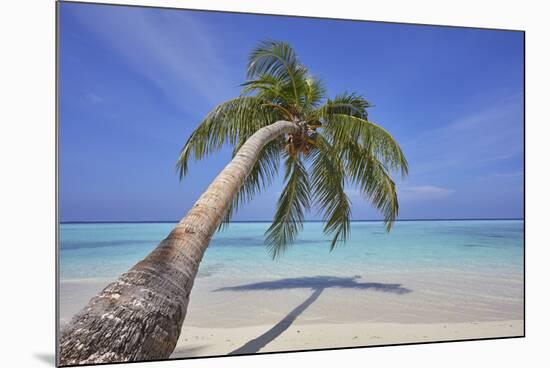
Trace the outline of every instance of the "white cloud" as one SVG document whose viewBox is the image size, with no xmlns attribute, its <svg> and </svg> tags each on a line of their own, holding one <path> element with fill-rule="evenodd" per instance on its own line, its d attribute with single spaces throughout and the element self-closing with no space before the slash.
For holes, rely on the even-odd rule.
<svg viewBox="0 0 550 368">
<path fill-rule="evenodd" d="M 93 104 L 98 104 L 103 103 L 104 99 L 104 98 L 94 93 L 88 93 L 85 97 L 87 101 L 88 101 Z"/>
<path fill-rule="evenodd" d="M 508 180 L 522 180 L 524 175 L 523 171 L 512 171 L 508 172 L 497 172 L 489 173 L 489 174 L 478 177 L 478 180 L 489 180 L 493 179 L 504 180 L 510 179 Z"/>
<path fill-rule="evenodd" d="M 443 173 L 458 167 L 482 167 L 519 156 L 523 153 L 523 141 L 521 137 L 523 133 L 522 108 L 522 100 L 520 95 L 514 95 L 487 106 L 483 109 L 450 122 L 438 128 L 423 132 L 404 144 L 405 150 L 408 154 L 411 162 L 411 174 Z"/>
<path fill-rule="evenodd" d="M 398 196 L 401 200 L 405 201 L 428 200 L 435 200 L 445 198 L 451 195 L 455 192 L 453 189 L 445 188 L 432 185 L 424 185 L 420 186 L 413 186 L 398 188 Z"/>
<path fill-rule="evenodd" d="M 400 201 L 432 200 L 445 198 L 453 194 L 455 191 L 452 189 L 445 188 L 432 185 L 423 185 L 419 186 L 410 186 L 398 187 L 398 197 Z M 347 195 L 352 201 L 357 200 L 363 200 L 363 197 L 361 193 L 358 189 L 352 189 L 350 188 L 345 190 Z"/>
<path fill-rule="evenodd" d="M 196 110 L 197 101 L 207 104 L 211 107 L 234 94 L 233 87 L 237 84 L 227 80 L 231 74 L 218 51 L 220 47 L 210 29 L 195 17 L 183 12 L 167 12 L 153 15 L 149 12 L 139 9 L 111 11 L 102 11 L 94 16 L 84 11 L 75 13 L 80 23 L 97 35 L 116 52 L 120 54 L 131 69 L 142 75 L 162 90 L 166 98 L 176 105 L 191 112 Z"/>
</svg>

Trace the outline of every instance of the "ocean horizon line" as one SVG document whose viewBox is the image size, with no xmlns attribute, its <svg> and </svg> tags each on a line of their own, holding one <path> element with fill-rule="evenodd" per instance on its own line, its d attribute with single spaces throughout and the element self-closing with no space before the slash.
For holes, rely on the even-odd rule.
<svg viewBox="0 0 550 368">
<path fill-rule="evenodd" d="M 136 221 L 130 220 L 94 220 L 90 221 L 59 221 L 59 224 L 122 224 L 129 223 L 127 224 L 136 223 L 136 224 L 143 223 L 178 223 L 180 220 L 140 220 Z M 438 221 L 510 221 L 525 220 L 524 216 L 517 218 L 438 218 L 401 219 L 394 220 L 396 222 L 405 222 Z M 233 220 L 235 221 L 223 222 L 226 223 L 271 223 L 273 220 Z M 356 220 L 351 220 L 351 222 L 384 222 L 384 220 L 378 219 L 360 219 Z M 323 223 L 323 220 L 305 220 L 304 223 Z"/>
</svg>

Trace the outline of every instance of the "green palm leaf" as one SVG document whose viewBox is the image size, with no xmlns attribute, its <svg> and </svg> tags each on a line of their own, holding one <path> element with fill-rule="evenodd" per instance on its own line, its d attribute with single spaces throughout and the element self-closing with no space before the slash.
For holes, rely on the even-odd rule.
<svg viewBox="0 0 550 368">
<path fill-rule="evenodd" d="M 201 159 L 227 145 L 234 148 L 234 155 L 249 137 L 261 128 L 282 119 L 295 123 L 299 129 L 294 133 L 279 137 L 266 144 L 254 160 L 253 168 L 234 197 L 225 218 L 226 224 L 235 212 L 259 193 L 267 189 L 278 174 L 281 158 L 285 158 L 285 184 L 279 198 L 272 224 L 266 232 L 265 242 L 273 258 L 279 257 L 296 238 L 311 204 L 319 210 L 324 222 L 324 233 L 332 238 L 330 249 L 347 239 L 350 231 L 351 203 L 344 190 L 345 184 L 352 184 L 383 214 L 388 232 L 397 217 L 399 208 L 396 186 L 390 175 L 391 171 L 407 176 L 408 164 L 399 145 L 391 134 L 368 118 L 368 109 L 372 106 L 363 96 L 353 93 L 342 93 L 331 99 L 326 99 L 326 91 L 321 80 L 312 76 L 300 62 L 294 50 L 286 42 L 266 41 L 259 44 L 250 54 L 247 70 L 247 80 L 242 85 L 241 95 L 214 108 L 191 135 L 182 149 L 176 166 L 182 179 L 187 173 L 189 161 Z"/>
<path fill-rule="evenodd" d="M 390 230 L 398 214 L 399 208 L 396 187 L 394 182 L 389 175 L 381 162 L 376 159 L 368 149 L 356 143 L 349 143 L 348 148 L 344 153 L 347 173 L 351 183 L 359 186 L 361 192 L 377 209 L 381 211 L 384 216 L 387 231 Z"/>
<path fill-rule="evenodd" d="M 305 79 L 304 92 L 303 101 L 301 106 L 305 113 L 309 113 L 311 109 L 315 108 L 322 100 L 325 96 L 326 90 L 323 83 L 320 79 L 310 77 Z"/>
<path fill-rule="evenodd" d="M 242 95 L 247 95 L 255 92 L 255 96 L 266 101 L 266 104 L 282 112 L 286 119 L 292 120 L 293 116 L 291 112 L 291 105 L 288 101 L 294 101 L 294 93 L 291 86 L 286 82 L 278 79 L 270 75 L 261 75 L 258 79 L 250 80 L 242 84 L 243 88 Z"/>
<path fill-rule="evenodd" d="M 199 160 L 220 149 L 226 142 L 233 146 L 241 144 L 255 132 L 262 127 L 270 124 L 284 117 L 280 111 L 267 104 L 266 101 L 255 96 L 241 96 L 218 105 L 210 112 L 191 135 L 180 152 L 176 167 L 179 172 L 180 179 L 187 174 L 189 160 Z"/>
<path fill-rule="evenodd" d="M 237 212 L 240 207 L 254 198 L 257 194 L 266 189 L 272 184 L 274 178 L 277 176 L 280 164 L 281 152 L 281 147 L 285 144 L 280 140 L 275 140 L 265 145 L 257 159 L 255 164 L 232 203 L 221 225 L 222 228 L 228 224 L 233 214 Z M 237 153 L 239 146 L 234 149 L 234 155 Z"/>
<path fill-rule="evenodd" d="M 342 114 L 366 119 L 368 115 L 367 108 L 371 107 L 369 102 L 361 96 L 353 93 L 345 93 L 335 97 L 334 99 L 328 99 L 326 103 L 320 108 L 316 112 L 317 119 L 321 119 L 330 120 L 334 114 Z"/>
<path fill-rule="evenodd" d="M 286 183 L 278 201 L 275 215 L 272 224 L 266 232 L 266 237 L 265 242 L 271 254 L 274 259 L 280 256 L 290 244 L 294 242 L 299 231 L 302 227 L 305 211 L 308 211 L 310 207 L 310 189 L 309 176 L 305 166 L 300 157 L 287 156 L 285 166 L 286 166 L 285 179 Z"/>
<path fill-rule="evenodd" d="M 293 49 L 287 43 L 274 41 L 264 41 L 250 53 L 247 71 L 248 78 L 253 78 L 265 75 L 269 75 L 277 79 L 286 81 L 291 84 L 293 92 L 294 104 L 298 107 L 301 94 L 301 88 L 305 83 L 305 78 L 307 74 L 307 70 L 299 61 Z"/>
<path fill-rule="evenodd" d="M 321 212 L 323 212 L 324 228 L 325 234 L 333 236 L 330 248 L 332 251 L 338 243 L 346 241 L 349 234 L 350 227 L 351 207 L 349 200 L 344 190 L 345 175 L 346 174 L 344 165 L 337 150 L 323 137 L 319 135 L 316 139 L 316 147 L 318 148 L 311 153 L 314 157 L 311 167 L 311 178 L 313 197 Z"/>
<path fill-rule="evenodd" d="M 372 122 L 360 117 L 339 113 L 330 114 L 323 126 L 324 130 L 341 150 L 346 150 L 351 143 L 359 142 L 362 146 L 367 147 L 369 151 L 389 169 L 401 172 L 402 177 L 408 175 L 408 163 L 399 145 L 390 133 L 378 125 Z"/>
</svg>

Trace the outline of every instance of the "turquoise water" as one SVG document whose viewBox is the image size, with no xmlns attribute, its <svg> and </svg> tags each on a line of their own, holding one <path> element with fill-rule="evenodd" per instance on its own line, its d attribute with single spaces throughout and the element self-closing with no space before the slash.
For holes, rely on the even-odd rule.
<svg viewBox="0 0 550 368">
<path fill-rule="evenodd" d="M 329 252 L 330 239 L 323 237 L 322 222 L 306 222 L 298 241 L 280 259 L 272 261 L 263 242 L 268 223 L 233 223 L 223 231 L 215 235 L 206 253 L 199 272 L 199 277 L 219 276 L 225 279 L 264 278 L 296 277 L 321 275 L 344 276 L 382 273 L 433 272 L 483 273 L 494 274 L 502 277 L 523 273 L 523 241 L 524 225 L 523 220 L 470 220 L 466 221 L 403 221 L 396 223 L 391 232 L 386 233 L 382 222 L 352 222 L 351 236 L 347 243 Z M 69 223 L 61 224 L 60 239 L 60 280 L 99 279 L 112 279 L 125 271 L 151 251 L 173 228 L 174 223 Z"/>
</svg>

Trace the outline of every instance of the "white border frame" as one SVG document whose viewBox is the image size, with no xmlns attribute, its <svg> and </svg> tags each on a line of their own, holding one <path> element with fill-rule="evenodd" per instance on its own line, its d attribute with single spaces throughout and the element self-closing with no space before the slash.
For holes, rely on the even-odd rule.
<svg viewBox="0 0 550 368">
<path fill-rule="evenodd" d="M 250 367 L 311 366 L 332 367 L 343 363 L 347 366 L 461 367 L 480 366 L 518 367 L 538 360 L 545 361 L 550 309 L 547 284 L 550 255 L 545 212 L 548 206 L 546 163 L 549 132 L 547 117 L 550 53 L 547 43 L 549 33 L 542 4 L 501 1 L 407 1 L 363 2 L 340 0 L 337 5 L 317 2 L 280 0 L 266 0 L 254 3 L 244 0 L 223 1 L 213 0 L 159 1 L 116 1 L 129 4 L 297 15 L 495 28 L 526 29 L 526 112 L 527 202 L 527 253 L 526 258 L 527 338 L 519 339 L 434 344 L 362 349 L 146 363 L 135 363 L 127 367 Z M 54 349 L 55 186 L 54 73 L 55 1 L 33 0 L 13 0 L 3 4 L 0 38 L 3 50 L 2 65 L 2 95 L 0 153 L 3 178 L 0 194 L 3 248 L 1 317 L 4 323 L 1 332 L 4 353 L 0 358 L 1 366 L 52 366 Z"/>
</svg>

